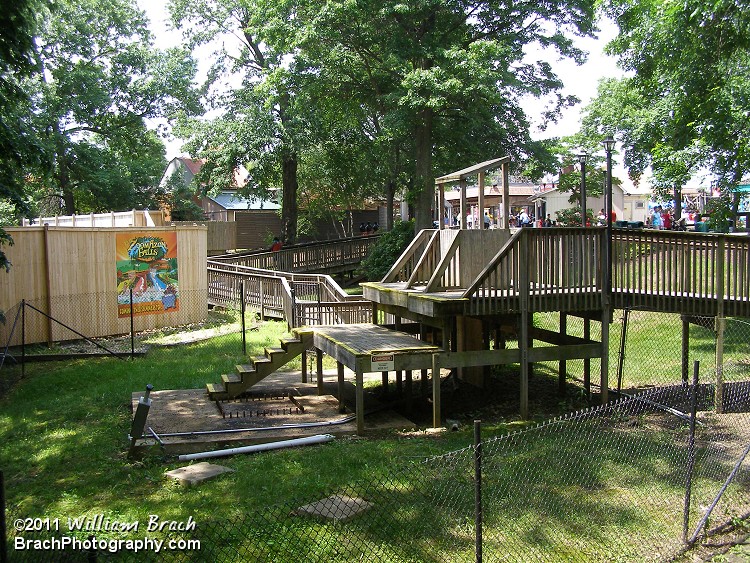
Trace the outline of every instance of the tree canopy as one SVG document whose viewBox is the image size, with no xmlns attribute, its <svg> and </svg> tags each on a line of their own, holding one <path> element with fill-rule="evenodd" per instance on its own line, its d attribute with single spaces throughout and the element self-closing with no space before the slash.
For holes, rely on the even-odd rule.
<svg viewBox="0 0 750 563">
<path fill-rule="evenodd" d="M 712 172 L 721 188 L 726 191 L 736 186 L 750 166 L 749 124 L 750 106 L 750 4 L 745 0 L 736 1 L 722 0 L 709 4 L 695 0 L 676 3 L 669 0 L 608 0 L 604 5 L 605 12 L 619 25 L 619 34 L 608 47 L 629 74 L 626 78 L 601 82 L 597 97 L 588 108 L 584 128 L 590 133 L 614 132 L 625 148 L 625 162 L 632 176 L 637 177 L 649 166 L 653 169 L 655 187 L 662 192 L 683 185 L 698 168 L 705 167 Z"/>
<path fill-rule="evenodd" d="M 265 2 L 253 0 L 172 0 L 172 16 L 196 46 L 219 36 L 239 38 L 238 47 L 222 48 L 211 78 L 233 74 L 239 78 L 227 96 L 216 99 L 222 115 L 211 121 L 193 121 L 182 131 L 189 135 L 191 153 L 209 160 L 204 174 L 227 178 L 232 168 L 242 163 L 251 173 L 251 190 L 281 186 L 283 215 L 289 236 L 299 181 L 331 182 L 331 187 L 358 196 L 376 191 L 393 193 L 397 185 L 406 186 L 415 209 L 417 229 L 432 225 L 435 168 L 451 169 L 510 150 L 521 158 L 544 149 L 529 136 L 529 123 L 520 106 L 520 96 L 556 94 L 563 85 L 548 63 L 525 60 L 524 49 L 534 43 L 580 61 L 584 54 L 573 46 L 570 36 L 593 34 L 594 3 L 586 0 L 569 0 L 559 3 L 420 0 L 408 3 L 372 0 L 311 2 L 304 0 Z M 558 94 L 558 108 L 575 101 Z M 318 190 L 311 184 L 302 188 L 303 193 Z M 326 168 L 326 178 L 316 173 Z"/>
</svg>

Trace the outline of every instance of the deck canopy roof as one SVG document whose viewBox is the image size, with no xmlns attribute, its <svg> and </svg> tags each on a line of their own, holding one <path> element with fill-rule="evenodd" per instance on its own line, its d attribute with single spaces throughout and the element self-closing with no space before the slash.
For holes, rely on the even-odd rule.
<svg viewBox="0 0 750 563">
<path fill-rule="evenodd" d="M 483 162 L 455 172 L 436 178 L 434 183 L 441 184 L 452 182 L 459 181 L 497 167 L 510 162 L 510 156 L 504 156 L 506 157 L 497 158 Z"/>
<path fill-rule="evenodd" d="M 444 185 L 448 182 L 460 182 L 460 229 L 467 229 L 467 214 L 466 178 L 473 176 L 478 176 L 478 205 L 480 212 L 479 221 L 481 221 L 482 210 L 484 210 L 484 184 L 486 171 L 495 168 L 502 167 L 502 205 L 504 209 L 500 220 L 502 228 L 508 228 L 508 220 L 507 216 L 509 205 L 508 167 L 510 162 L 510 156 L 492 159 L 434 179 L 437 186 L 436 217 L 433 218 L 438 222 L 440 230 L 446 227 L 442 216 L 445 203 Z"/>
</svg>

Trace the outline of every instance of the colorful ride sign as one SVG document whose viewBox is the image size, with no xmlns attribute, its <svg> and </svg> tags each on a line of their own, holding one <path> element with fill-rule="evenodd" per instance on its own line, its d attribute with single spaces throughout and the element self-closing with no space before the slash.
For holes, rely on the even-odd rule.
<svg viewBox="0 0 750 563">
<path fill-rule="evenodd" d="M 131 313 L 131 303 L 133 315 L 147 315 L 179 310 L 178 274 L 177 259 L 177 232 L 160 232 L 156 234 L 148 232 L 130 232 L 116 234 L 116 252 L 118 311 L 118 317 L 128 317 Z"/>
</svg>

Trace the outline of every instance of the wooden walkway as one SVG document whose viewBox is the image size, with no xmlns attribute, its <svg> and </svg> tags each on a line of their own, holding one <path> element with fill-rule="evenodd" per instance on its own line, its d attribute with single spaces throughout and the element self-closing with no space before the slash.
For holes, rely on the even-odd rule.
<svg viewBox="0 0 750 563">
<path fill-rule="evenodd" d="M 529 364 L 536 361 L 560 361 L 560 387 L 564 387 L 566 360 L 600 358 L 602 401 L 607 401 L 609 328 L 614 309 L 635 308 L 681 314 L 687 323 L 693 317 L 750 317 L 750 236 L 613 229 L 611 284 L 606 273 L 606 228 L 549 228 L 517 230 L 422 230 L 382 281 L 363 284 L 365 299 L 346 295 L 330 277 L 260 269 L 233 263 L 227 257 L 209 262 L 209 296 L 213 303 L 247 303 L 257 308 L 262 316 L 285 318 L 290 327 L 314 326 L 314 346 L 357 373 L 360 394 L 361 373 L 372 371 L 372 355 L 394 355 L 393 370 L 429 369 L 438 374 L 441 367 L 456 368 L 460 377 L 481 382 L 482 366 L 517 362 L 521 367 L 521 415 L 527 416 Z M 601 323 L 601 342 L 566 334 L 566 317 L 574 316 Z M 530 322 L 534 312 L 560 312 L 560 334 L 535 328 Z M 407 322 L 417 323 L 421 336 L 431 331 L 434 345 L 421 342 L 410 335 L 370 324 L 373 319 L 398 327 Z M 433 378 L 434 425 L 440 425 L 439 376 Z M 502 350 L 502 338 L 517 338 L 518 348 Z M 534 339 L 549 345 L 532 349 Z M 489 345 L 490 334 L 495 334 L 494 350 Z"/>
</svg>

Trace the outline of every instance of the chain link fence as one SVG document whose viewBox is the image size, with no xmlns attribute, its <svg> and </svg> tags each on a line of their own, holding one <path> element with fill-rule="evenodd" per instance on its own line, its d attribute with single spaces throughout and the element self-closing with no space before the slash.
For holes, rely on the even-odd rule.
<svg viewBox="0 0 750 563">
<path fill-rule="evenodd" d="M 77 549 L 57 550 L 67 560 L 170 561 L 475 561 L 478 545 L 484 561 L 660 561 L 675 558 L 693 542 L 700 543 L 728 528 L 750 510 L 750 477 L 745 460 L 750 442 L 750 386 L 744 383 L 726 384 L 723 414 L 714 408 L 715 386 L 700 382 L 696 387 L 680 385 L 657 388 L 598 407 L 555 419 L 530 429 L 485 440 L 479 445 L 397 467 L 385 476 L 343 487 L 322 499 L 305 499 L 245 513 L 229 514 L 220 520 L 196 523 L 194 531 L 144 534 L 79 533 Z M 12 530 L 9 542 L 11 561 L 48 561 L 49 552 L 15 550 L 17 540 Z M 116 541 L 145 541 L 139 553 Z M 696 423 L 691 425 L 692 396 L 695 396 Z M 24 541 L 50 537 L 25 533 Z M 481 514 L 481 532 L 478 536 L 477 514 Z M 476 457 L 480 459 L 481 474 L 477 474 Z M 160 540 L 161 552 L 154 552 Z"/>
<path fill-rule="evenodd" d="M 479 550 L 484 561 L 660 561 L 674 559 L 692 545 L 710 543 L 715 535 L 743 532 L 735 525 L 750 514 L 750 475 L 745 457 L 750 449 L 750 323 L 744 319 L 691 319 L 686 325 L 678 315 L 635 310 L 617 312 L 610 333 L 610 387 L 620 380 L 624 395 L 614 402 L 561 417 L 524 431 L 485 439 L 479 448 L 472 446 L 419 462 L 397 465 L 391 472 L 330 491 L 330 495 L 224 515 L 183 532 L 95 532 L 65 528 L 68 545 L 33 544 L 64 536 L 47 530 L 18 534 L 8 526 L 9 561 L 300 561 L 475 561 Z M 217 373 L 242 353 L 241 324 L 234 311 L 224 311 L 228 318 L 219 324 L 218 342 L 226 340 L 229 358 L 217 359 Z M 166 349 L 172 330 L 164 327 L 136 337 L 136 348 L 153 353 Z M 568 316 L 566 333 L 599 339 L 600 324 Z M 565 362 L 568 379 L 582 385 L 587 367 L 582 360 Z M 536 315 L 535 325 L 559 331 L 560 315 Z M 589 369 L 593 388 L 600 379 L 600 363 L 592 360 Z M 685 383 L 684 356 L 689 358 L 689 381 L 697 373 L 698 385 Z M 556 371 L 558 363 L 535 364 L 535 372 Z M 176 344 L 187 344 L 185 335 L 207 329 L 197 325 L 194 330 L 182 330 Z M 689 348 L 683 352 L 683 331 L 687 333 Z"/>
</svg>

